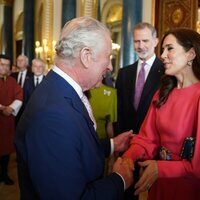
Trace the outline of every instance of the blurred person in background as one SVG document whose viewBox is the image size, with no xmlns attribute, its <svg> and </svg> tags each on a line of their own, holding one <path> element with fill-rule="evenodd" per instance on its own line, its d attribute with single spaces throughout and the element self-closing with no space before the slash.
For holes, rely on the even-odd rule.
<svg viewBox="0 0 200 200">
<path fill-rule="evenodd" d="M 14 184 L 13 180 L 9 177 L 8 172 L 8 167 L 10 154 L 14 152 L 15 151 L 14 147 L 14 143 L 15 121 L 15 117 L 19 111 L 20 108 L 22 104 L 23 97 L 23 93 L 22 88 L 18 85 L 16 81 L 13 77 L 9 76 L 10 75 L 11 65 L 12 67 L 11 59 L 6 55 L 2 55 L 1 53 L 0 58 L 0 182 L 4 182 L 7 185 L 12 185 Z"/>
<path fill-rule="evenodd" d="M 15 78 L 17 82 L 23 89 L 25 81 L 29 79 L 29 78 L 33 76 L 33 72 L 32 74 L 31 69 L 28 64 L 29 62 L 29 61 L 28 57 L 22 54 L 17 57 L 17 62 L 16 66 L 18 70 L 17 72 L 11 73 L 11 76 Z M 22 104 L 21 108 L 18 113 L 15 119 L 16 122 L 16 126 L 24 110 L 24 104 Z"/>
<path fill-rule="evenodd" d="M 33 77 L 32 75 L 29 79 L 26 79 L 24 85 L 23 89 L 24 93 L 24 102 L 23 100 L 24 108 L 28 102 L 29 99 L 31 95 L 37 86 L 41 83 L 45 76 L 45 74 L 44 76 L 46 64 L 42 59 L 36 58 L 32 60 L 32 64 L 31 68 L 33 73 Z"/>
</svg>

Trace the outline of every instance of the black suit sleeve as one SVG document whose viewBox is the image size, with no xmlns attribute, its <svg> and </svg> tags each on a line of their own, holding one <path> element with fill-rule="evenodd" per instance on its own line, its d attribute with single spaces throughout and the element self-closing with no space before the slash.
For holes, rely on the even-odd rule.
<svg viewBox="0 0 200 200">
<path fill-rule="evenodd" d="M 104 153 L 105 157 L 108 157 L 110 155 L 111 151 L 111 143 L 110 139 L 101 139 L 101 141 L 100 139 L 101 143 Z"/>
<path fill-rule="evenodd" d="M 123 115 L 122 106 L 123 108 L 123 104 L 122 95 L 123 97 L 122 91 L 123 91 L 122 70 L 119 70 L 116 82 L 117 96 L 117 119 L 118 119 L 117 123 L 117 127 L 116 129 L 118 130 L 116 130 L 118 134 L 122 132 L 124 129 L 122 121 L 123 121 L 122 117 Z"/>
</svg>

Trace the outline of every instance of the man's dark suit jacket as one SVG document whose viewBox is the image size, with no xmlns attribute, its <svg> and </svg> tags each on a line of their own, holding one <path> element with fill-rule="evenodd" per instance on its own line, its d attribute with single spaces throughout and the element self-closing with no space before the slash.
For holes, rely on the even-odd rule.
<svg viewBox="0 0 200 200">
<path fill-rule="evenodd" d="M 54 200 L 77 200 L 81 199 L 92 200 L 112 199 L 115 200 L 123 198 L 123 182 L 119 175 L 114 173 L 105 178 L 101 179 L 104 167 L 104 156 L 110 154 L 110 140 L 100 142 L 94 129 L 93 124 L 84 105 L 75 90 L 60 76 L 51 70 L 32 95 L 18 124 L 16 134 L 15 143 L 18 162 L 19 182 L 21 193 L 21 200 L 27 200 L 38 199 L 45 200 L 49 199 Z"/>
<path fill-rule="evenodd" d="M 25 107 L 27 103 L 30 98 L 30 97 L 35 89 L 36 88 L 35 86 L 34 79 L 34 75 L 29 78 L 30 79 L 25 80 L 24 87 L 23 86 L 24 97 L 23 101 L 24 107 Z M 42 80 L 43 80 L 45 76 L 43 76 Z"/>
<path fill-rule="evenodd" d="M 118 102 L 118 124 L 119 132 L 121 132 L 126 131 L 131 129 L 135 132 L 133 133 L 138 133 L 142 123 L 146 115 L 151 102 L 153 96 L 159 86 L 161 77 L 163 75 L 164 71 L 163 63 L 157 58 L 156 58 L 150 70 L 149 74 L 145 83 L 144 87 L 139 104 L 137 110 L 135 110 L 134 105 L 134 99 L 135 85 L 137 73 L 137 69 L 138 61 L 133 64 L 126 67 L 120 69 L 118 75 L 116 83 Z"/>
<path fill-rule="evenodd" d="M 29 66 L 27 69 L 27 71 L 24 83 L 25 83 L 25 81 L 29 79 L 29 78 L 33 76 L 33 74 Z M 10 75 L 15 78 L 17 82 L 18 79 L 18 76 L 19 72 L 15 72 Z"/>
<path fill-rule="evenodd" d="M 25 106 L 23 103 L 16 117 L 15 116 L 16 126 L 24 110 Z M 32 68 L 28 67 L 24 83 L 24 85 L 26 81 L 30 79 L 33 75 L 32 71 L 31 73 L 31 69 Z M 19 72 L 15 72 L 10 75 L 15 78 L 17 82 L 18 79 L 18 76 Z M 24 103 L 24 98 L 23 97 L 23 101 Z"/>
</svg>

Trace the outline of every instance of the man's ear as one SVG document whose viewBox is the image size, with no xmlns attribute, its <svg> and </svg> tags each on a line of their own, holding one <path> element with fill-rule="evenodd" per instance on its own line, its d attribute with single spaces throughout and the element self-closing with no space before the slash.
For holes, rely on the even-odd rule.
<svg viewBox="0 0 200 200">
<path fill-rule="evenodd" d="M 80 52 L 80 59 L 85 68 L 88 68 L 90 63 L 92 60 L 92 52 L 90 48 L 88 47 L 84 47 Z"/>
<path fill-rule="evenodd" d="M 158 44 L 159 40 L 160 39 L 156 38 L 154 40 L 154 46 L 155 48 Z"/>
</svg>

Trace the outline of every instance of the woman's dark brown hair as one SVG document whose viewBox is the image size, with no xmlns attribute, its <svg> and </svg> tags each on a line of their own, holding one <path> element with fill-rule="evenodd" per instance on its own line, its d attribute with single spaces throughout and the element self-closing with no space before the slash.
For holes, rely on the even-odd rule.
<svg viewBox="0 0 200 200">
<path fill-rule="evenodd" d="M 196 54 L 196 56 L 193 61 L 191 66 L 195 76 L 196 76 L 196 78 L 200 80 L 200 35 L 196 31 L 186 28 L 175 28 L 177 29 L 170 30 L 165 34 L 161 42 L 161 48 L 165 38 L 169 35 L 173 35 L 176 39 L 179 44 L 184 48 L 186 52 L 193 48 Z M 158 107 L 162 106 L 167 100 L 170 93 L 177 85 L 177 80 L 174 76 L 164 75 L 161 80 L 161 84 L 159 92 L 159 99 L 155 101 L 154 100 L 154 104 Z"/>
</svg>

